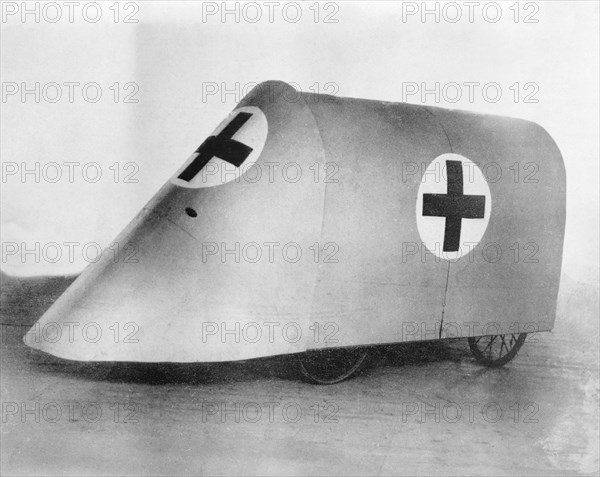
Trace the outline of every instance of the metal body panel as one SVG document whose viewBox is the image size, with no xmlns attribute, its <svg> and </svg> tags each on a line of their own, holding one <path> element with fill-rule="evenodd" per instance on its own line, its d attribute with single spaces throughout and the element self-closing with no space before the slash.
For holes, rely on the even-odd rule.
<svg viewBox="0 0 600 477">
<path fill-rule="evenodd" d="M 436 109 L 435 113 L 448 135 L 453 151 L 479 163 L 481 168 L 486 171 L 493 202 L 490 220 L 486 231 L 480 242 L 469 255 L 449 264 L 449 278 L 442 336 L 466 336 L 528 331 L 550 331 L 554 325 L 562 259 L 566 210 L 566 176 L 561 154 L 551 137 L 537 124 L 523 120 Z"/>
<path fill-rule="evenodd" d="M 115 262 L 112 254 L 104 254 L 100 262 L 90 265 L 39 321 L 42 331 L 51 323 L 77 322 L 79 331 L 87 325 L 89 333 L 100 328 L 103 338 L 93 343 L 78 332 L 71 341 L 65 333 L 56 341 L 46 339 L 34 328 L 24 339 L 28 345 L 67 359 L 164 362 L 227 361 L 303 351 L 308 333 L 308 319 L 318 264 L 307 255 L 308 248 L 319 239 L 325 184 L 316 182 L 306 172 L 315 163 L 322 163 L 323 153 L 318 130 L 310 111 L 303 101 L 281 100 L 288 85 L 273 82 L 270 87 L 247 96 L 240 106 L 258 106 L 268 118 L 269 130 L 262 154 L 254 167 L 262 167 L 263 173 L 259 180 L 236 180 L 214 187 L 190 188 L 177 187 L 170 180 L 116 240 L 120 245 L 135 244 L 137 263 Z M 305 172 L 298 181 L 292 182 L 268 175 L 268 162 L 283 164 L 287 161 L 298 163 Z M 114 339 L 111 327 L 115 322 L 122 331 L 129 322 L 139 330 L 134 336 L 135 342 Z M 260 244 L 263 255 L 261 260 L 253 263 L 255 247 L 249 261 L 242 257 L 244 247 L 252 243 Z M 282 257 L 282 248 L 289 243 L 298 244 L 305 255 L 297 261 L 290 250 L 290 261 Z M 264 242 L 270 242 L 275 255 L 271 263 L 267 256 L 269 249 Z M 197 217 L 186 215 L 185 208 L 195 209 Z"/>
<path fill-rule="evenodd" d="M 115 241 L 121 245 L 134 244 L 135 261 L 106 252 L 73 283 L 23 339 L 28 345 L 67 359 L 98 361 L 198 362 L 225 361 L 299 352 L 320 347 L 363 345 L 495 333 L 496 329 L 473 328 L 473 323 L 499 323 L 503 332 L 516 322 L 521 329 L 532 322 L 538 331 L 552 329 L 560 274 L 565 212 L 565 178 L 561 155 L 547 133 L 532 123 L 427 107 L 298 93 L 283 82 L 267 82 L 257 86 L 163 187 Z M 487 228 L 473 252 L 455 260 L 444 260 L 424 248 L 420 234 L 418 202 L 427 164 L 446 154 L 458 154 L 484 167 L 491 162 L 499 163 L 504 172 L 512 163 L 538 162 L 539 182 L 523 184 L 508 178 L 488 183 L 492 206 L 486 210 Z M 194 169 L 205 171 L 209 165 L 228 165 L 213 154 L 245 156 L 252 164 L 239 178 L 201 184 Z M 539 245 L 538 262 L 524 262 L 527 250 L 521 249 L 520 261 L 513 263 L 509 252 L 493 263 L 480 255 L 486 243 L 498 243 L 504 250 L 516 242 L 522 247 L 532 241 Z M 102 334 L 96 341 L 78 331 L 51 340 L 43 330 L 73 326 Z M 281 254 L 287 244 L 302 252 L 300 257 Z M 254 117 L 260 119 L 232 129 L 233 122 Z M 288 164 L 302 174 L 281 175 Z M 336 333 L 327 335 L 330 324 Z"/>
<path fill-rule="evenodd" d="M 324 98 L 317 102 L 309 102 L 318 124 L 326 153 L 326 159 L 339 167 L 339 182 L 326 184 L 322 242 L 333 242 L 339 245 L 339 263 L 320 263 L 318 283 L 313 303 L 313 323 L 335 322 L 338 333 L 327 342 L 312 343 L 315 347 L 383 343 L 410 340 L 417 325 L 431 331 L 440 322 L 448 269 L 442 262 L 416 262 L 405 257 L 407 247 L 421 242 L 414 215 L 414 207 L 421 178 L 419 174 L 412 174 L 414 164 L 427 163 L 434 157 L 450 151 L 448 140 L 433 115 L 424 108 L 410 105 L 348 99 Z"/>
</svg>

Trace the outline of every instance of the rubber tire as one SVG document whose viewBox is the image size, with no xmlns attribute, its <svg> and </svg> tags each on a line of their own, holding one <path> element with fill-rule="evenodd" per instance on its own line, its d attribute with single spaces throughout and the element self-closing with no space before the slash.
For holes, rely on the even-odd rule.
<svg viewBox="0 0 600 477">
<path fill-rule="evenodd" d="M 499 359 L 490 359 L 484 355 L 477 345 L 477 339 L 480 339 L 484 337 L 469 337 L 468 340 L 469 346 L 473 355 L 478 362 L 483 365 L 492 368 L 500 367 L 508 363 L 516 356 L 526 339 L 527 333 L 520 333 L 514 346 L 510 349 L 508 353 Z M 495 335 L 498 336 L 509 336 L 507 335 Z"/>
<path fill-rule="evenodd" d="M 368 350 L 360 348 L 336 348 L 329 349 L 303 352 L 298 359 L 299 370 L 303 380 L 313 384 L 326 385 L 336 384 L 357 375 L 363 370 L 367 363 L 369 354 Z M 322 371 L 327 371 L 328 366 L 326 361 L 334 361 L 343 362 L 338 372 L 328 369 L 332 372 L 328 375 Z"/>
</svg>

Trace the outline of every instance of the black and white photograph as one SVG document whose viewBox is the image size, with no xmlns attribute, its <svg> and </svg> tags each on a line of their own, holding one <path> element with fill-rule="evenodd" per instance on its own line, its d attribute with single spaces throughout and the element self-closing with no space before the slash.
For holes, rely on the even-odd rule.
<svg viewBox="0 0 600 477">
<path fill-rule="evenodd" d="M 0 1 L 0 199 L 0 475 L 8 476 L 600 476 L 600 197 L 600 0 L 479 1 L 95 1 Z"/>
</svg>

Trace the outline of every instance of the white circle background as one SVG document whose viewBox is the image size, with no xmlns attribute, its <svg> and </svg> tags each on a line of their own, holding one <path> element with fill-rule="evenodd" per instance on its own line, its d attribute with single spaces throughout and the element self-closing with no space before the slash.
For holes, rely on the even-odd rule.
<svg viewBox="0 0 600 477">
<path fill-rule="evenodd" d="M 421 238 L 427 249 L 438 257 L 448 260 L 455 260 L 466 254 L 478 244 L 486 231 L 490 216 L 492 203 L 490 190 L 487 182 L 481 170 L 474 162 L 459 154 L 447 153 L 439 156 L 432 161 L 423 174 L 417 197 L 416 208 L 417 227 Z M 423 204 L 423 195 L 428 193 L 435 194 L 447 194 L 447 175 L 446 164 L 447 160 L 461 161 L 463 169 L 463 194 L 468 195 L 485 195 L 485 210 L 483 219 L 462 219 L 459 251 L 453 252 L 443 252 L 443 247 L 445 228 L 445 217 L 437 217 L 423 216 L 422 212 Z"/>
<path fill-rule="evenodd" d="M 251 106 L 234 109 L 219 125 L 210 136 L 218 135 L 233 119 L 238 113 L 245 112 L 253 114 L 244 125 L 233 135 L 232 139 L 251 147 L 252 151 L 241 166 L 237 168 L 233 165 L 217 157 L 211 158 L 202 170 L 189 182 L 177 178 L 197 156 L 195 152 L 176 173 L 171 180 L 177 186 L 188 188 L 200 188 L 217 186 L 235 180 L 244 174 L 256 162 L 262 151 L 267 138 L 268 124 L 265 114 L 257 107 Z"/>
</svg>

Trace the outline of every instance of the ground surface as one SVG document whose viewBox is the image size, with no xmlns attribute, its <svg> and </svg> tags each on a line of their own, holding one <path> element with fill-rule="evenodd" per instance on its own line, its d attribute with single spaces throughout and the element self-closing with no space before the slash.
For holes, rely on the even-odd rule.
<svg viewBox="0 0 600 477">
<path fill-rule="evenodd" d="M 1 384 L 2 414 L 1 475 L 183 475 L 187 474 L 302 475 L 440 475 L 553 475 L 598 473 L 598 288 L 563 278 L 556 330 L 533 337 L 508 366 L 493 371 L 476 365 L 464 341 L 389 347 L 384 349 L 362 376 L 334 386 L 316 386 L 297 381 L 291 357 L 210 365 L 90 365 L 63 361 L 25 347 L 21 337 L 72 281 L 69 277 L 18 279 L 2 277 L 2 321 Z"/>
</svg>

